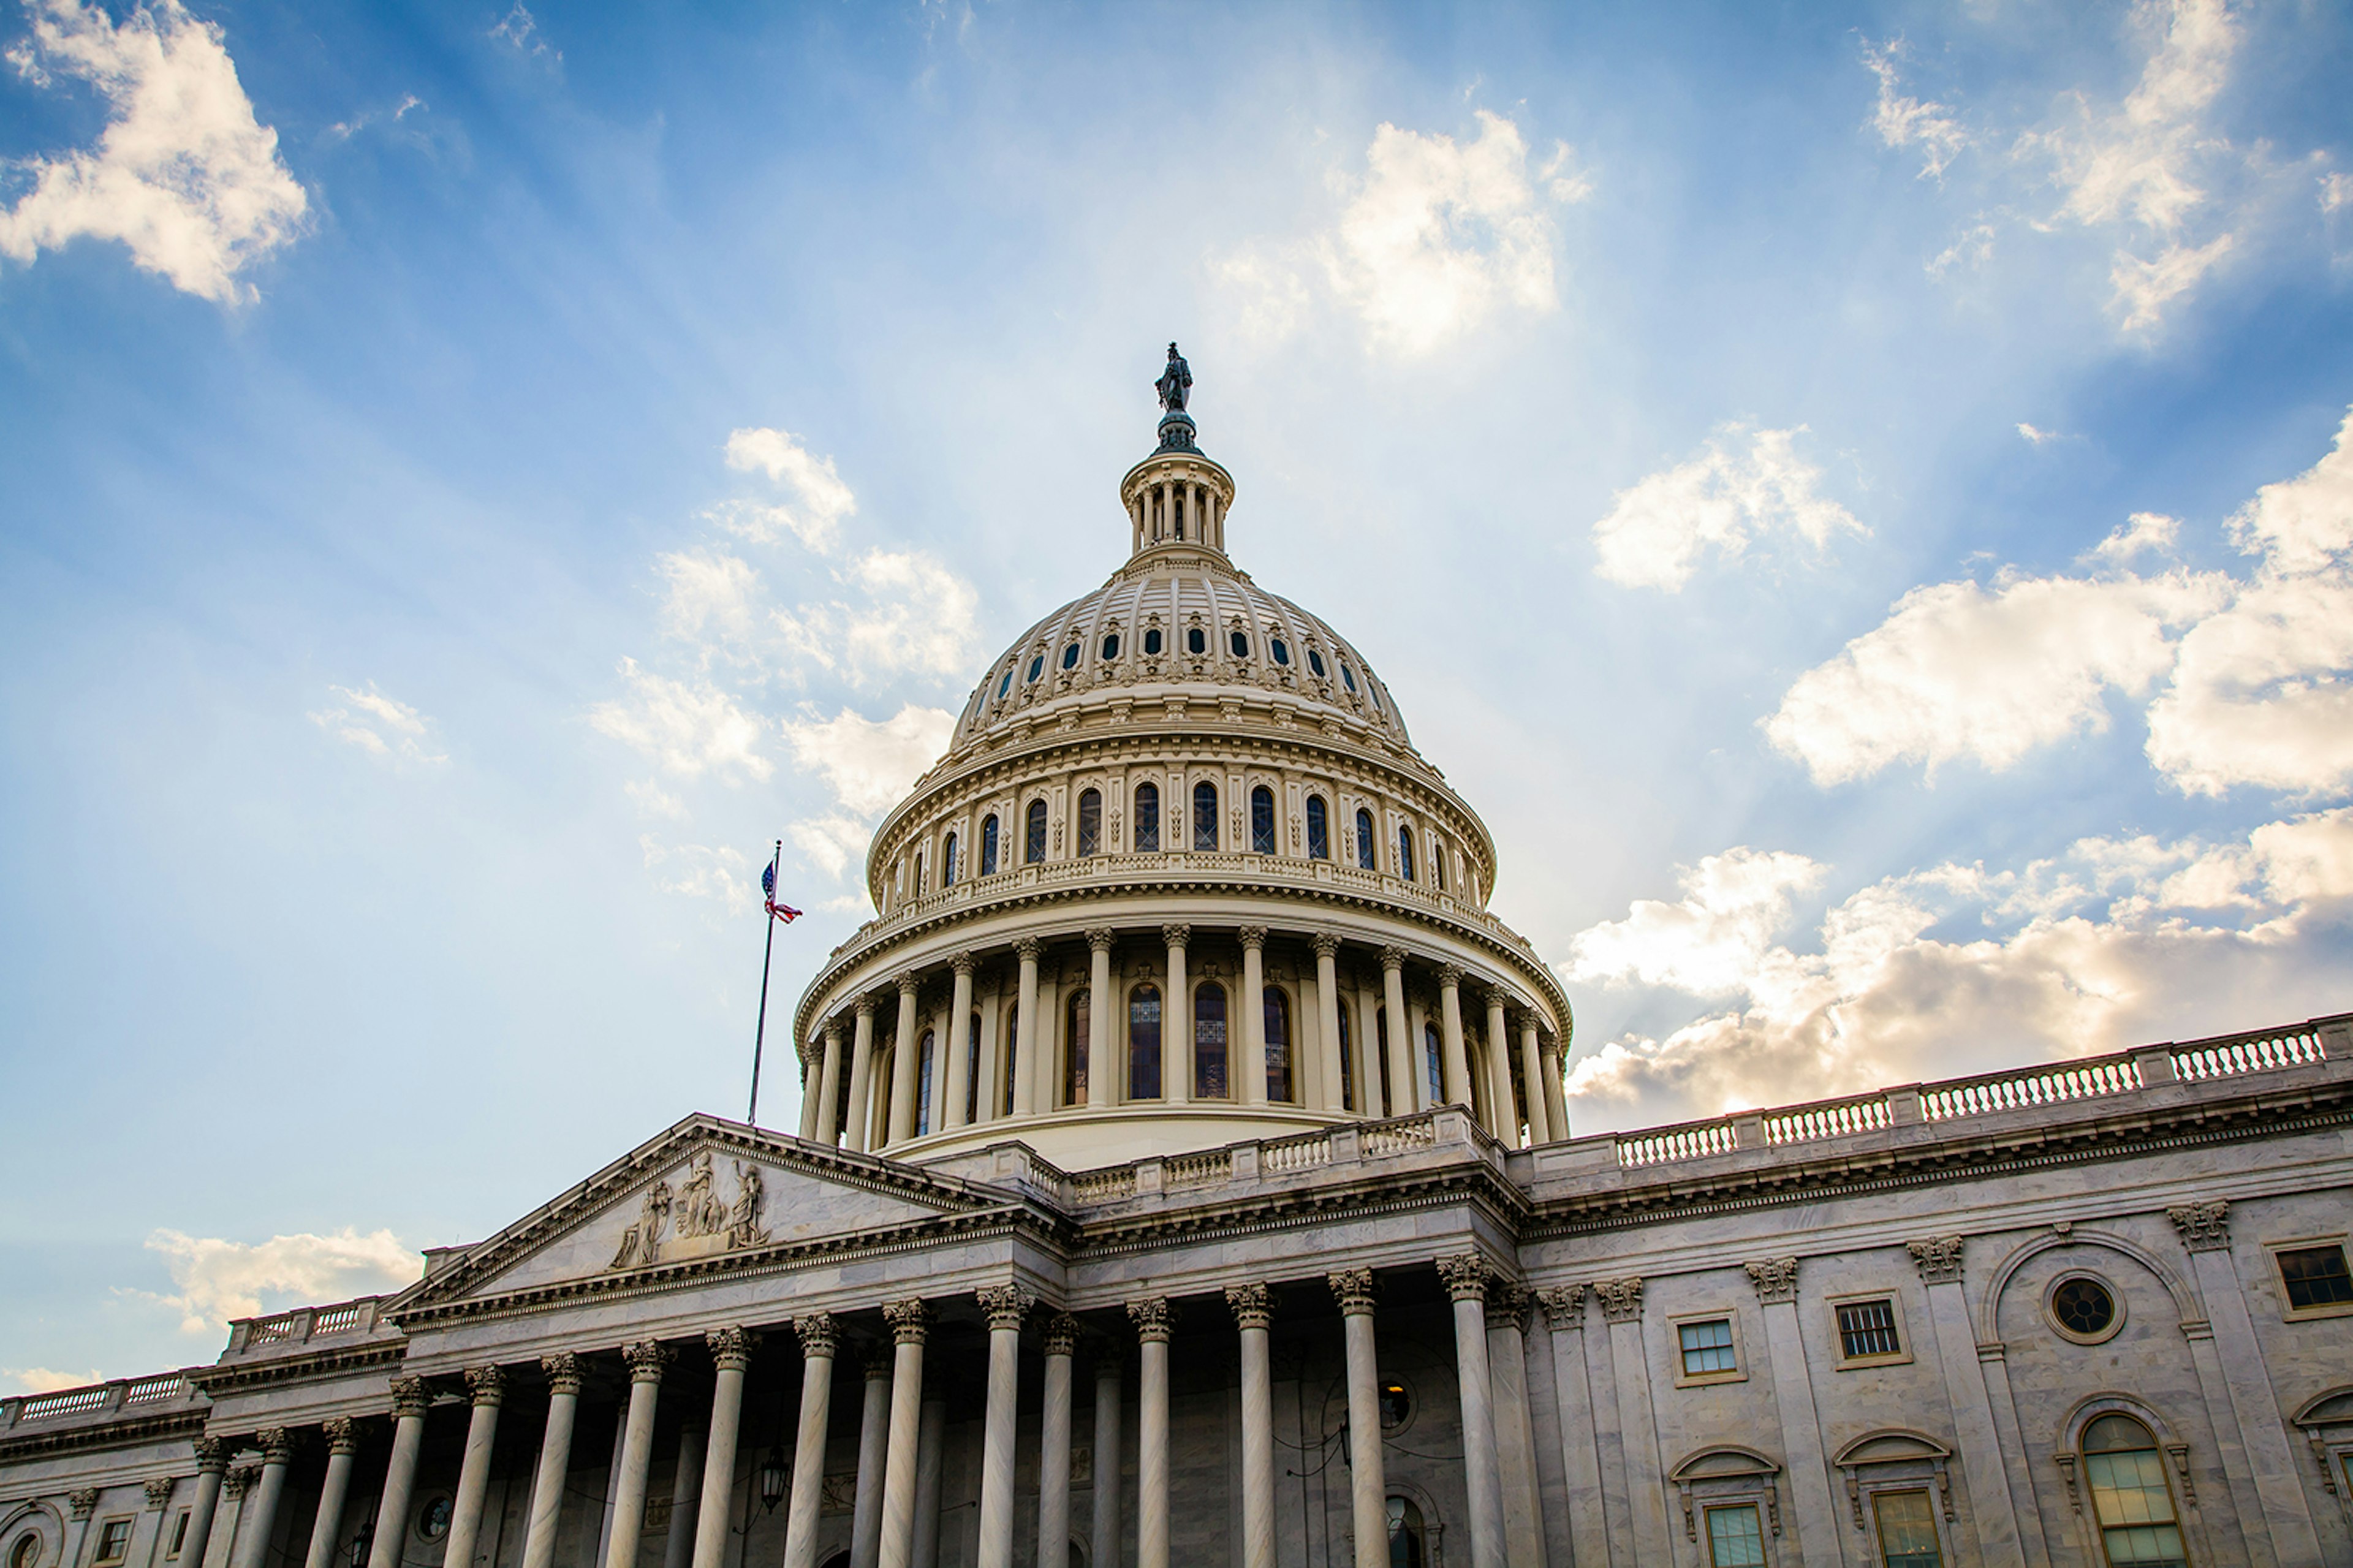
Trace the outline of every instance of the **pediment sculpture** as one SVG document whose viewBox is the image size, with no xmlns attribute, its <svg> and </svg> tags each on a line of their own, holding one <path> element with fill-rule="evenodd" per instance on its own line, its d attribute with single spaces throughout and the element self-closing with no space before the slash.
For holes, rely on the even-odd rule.
<svg viewBox="0 0 2353 1568">
<path fill-rule="evenodd" d="M 758 1164 L 731 1160 L 736 1188 L 732 1201 L 720 1198 L 715 1189 L 713 1155 L 707 1149 L 690 1157 L 675 1190 L 668 1178 L 654 1181 L 640 1202 L 638 1219 L 626 1229 L 608 1269 L 622 1269 L 691 1259 L 766 1246 L 771 1237 L 761 1222 L 766 1187 Z"/>
</svg>

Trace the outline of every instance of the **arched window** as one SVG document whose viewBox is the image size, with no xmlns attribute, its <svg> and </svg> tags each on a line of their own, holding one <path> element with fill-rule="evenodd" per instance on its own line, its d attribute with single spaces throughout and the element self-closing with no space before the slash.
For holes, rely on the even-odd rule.
<svg viewBox="0 0 2353 1568">
<path fill-rule="evenodd" d="M 925 869 L 924 858 L 922 853 L 918 852 L 913 860 L 913 891 L 915 896 L 920 898 L 925 889 L 924 873 Z"/>
<path fill-rule="evenodd" d="M 1258 854 L 1273 854 L 1277 848 L 1274 801 L 1271 792 L 1268 787 L 1261 785 L 1254 788 L 1250 796 L 1251 817 L 1251 850 Z"/>
<path fill-rule="evenodd" d="M 1398 830 L 1398 874 L 1402 879 L 1409 881 L 1415 879 L 1414 846 L 1413 837 L 1409 826 L 1401 824 Z"/>
<path fill-rule="evenodd" d="M 1219 847 L 1218 791 L 1214 783 L 1203 781 L 1196 784 L 1193 794 L 1194 817 L 1193 849 L 1214 852 Z"/>
<path fill-rule="evenodd" d="M 1389 1534 L 1389 1562 L 1392 1568 L 1426 1568 L 1430 1562 L 1424 1521 L 1419 1507 L 1405 1497 L 1391 1496 L 1387 1500 L 1388 1521 Z"/>
<path fill-rule="evenodd" d="M 1016 1077 L 1020 1066 L 1018 1057 L 1018 1004 L 1015 1003 L 1006 1008 L 1001 1054 L 1004 1068 L 1002 1076 L 1002 1103 L 997 1114 L 1011 1115 L 1014 1107 Z"/>
<path fill-rule="evenodd" d="M 1324 798 L 1316 795 L 1309 795 L 1306 805 L 1307 846 L 1309 857 L 1314 859 L 1330 859 L 1328 812 Z"/>
<path fill-rule="evenodd" d="M 2084 1476 L 2109 1568 L 2183 1568 L 2187 1557 L 2162 1455 L 2148 1428 L 2127 1415 L 2110 1414 L 2088 1424 L 2081 1440 Z"/>
<path fill-rule="evenodd" d="M 1087 1100 L 1091 1017 L 1091 995 L 1089 991 L 1082 990 L 1073 993 L 1066 1010 L 1066 1025 L 1062 1103 L 1071 1106 L 1082 1105 Z"/>
<path fill-rule="evenodd" d="M 1447 849 L 1443 841 L 1433 837 L 1430 859 L 1434 887 L 1439 892 L 1445 892 L 1447 884 L 1446 874 Z"/>
<path fill-rule="evenodd" d="M 1107 661 L 1115 659 L 1119 654 L 1121 640 L 1118 633 L 1111 633 L 1103 637 L 1101 647 L 1101 659 Z"/>
<path fill-rule="evenodd" d="M 1426 1070 L 1430 1105 L 1437 1105 L 1445 1101 L 1442 1069 L 1442 1044 L 1438 1025 L 1426 1023 L 1424 1036 Z"/>
<path fill-rule="evenodd" d="M 1263 988 L 1263 1009 L 1265 1045 L 1265 1071 L 1268 1100 L 1286 1103 L 1293 1098 L 1292 1088 L 1292 1064 L 1290 1015 L 1287 994 L 1278 987 L 1270 985 Z"/>
<path fill-rule="evenodd" d="M 1409 1109 L 1398 1104 L 1397 1092 L 1391 1082 L 1388 1045 L 1388 1023 L 1385 1006 L 1375 1009 L 1376 1037 L 1375 1043 L 1375 1067 L 1369 1072 L 1367 1114 L 1381 1115 L 1385 1105 L 1388 1115 L 1404 1115 Z M 1379 1089 L 1377 1099 L 1370 1098 L 1374 1081 Z"/>
<path fill-rule="evenodd" d="M 1147 657 L 1157 657 L 1163 650 L 1163 635 L 1159 627 L 1147 628 L 1145 634 L 1143 650 Z"/>
<path fill-rule="evenodd" d="M 918 1078 L 915 1135 L 922 1136 L 932 1131 L 933 1078 L 936 1055 L 934 1032 L 927 1028 L 921 1037 L 918 1053 Z"/>
<path fill-rule="evenodd" d="M 1364 1106 L 1357 1088 L 1350 1018 L 1352 1010 L 1344 995 L 1337 1009 L 1337 1036 L 1344 1108 L 1363 1113 Z"/>
<path fill-rule="evenodd" d="M 1356 814 L 1357 862 L 1360 869 L 1377 870 L 1377 858 L 1375 827 L 1372 816 L 1368 810 L 1360 808 Z"/>
<path fill-rule="evenodd" d="M 980 875 L 986 877 L 996 874 L 998 869 L 998 854 L 999 825 L 997 816 L 992 813 L 985 818 L 982 826 Z"/>
<path fill-rule="evenodd" d="M 1204 982 L 1197 987 L 1194 999 L 1194 1099 L 1224 1099 L 1229 1097 L 1227 1002 L 1225 989 L 1215 982 Z"/>
<path fill-rule="evenodd" d="M 37 1533 L 29 1531 L 18 1537 L 11 1548 L 8 1556 L 8 1568 L 36 1568 L 40 1557 L 41 1539 Z"/>
<path fill-rule="evenodd" d="M 1161 1097 L 1162 1005 L 1158 988 L 1148 984 L 1136 986 L 1130 994 L 1128 1010 L 1128 1098 L 1132 1100 L 1154 1100 Z"/>
<path fill-rule="evenodd" d="M 1080 798 L 1078 818 L 1077 853 L 1082 858 L 1100 853 L 1103 807 L 1102 796 L 1099 791 L 1092 787 L 1083 791 Z"/>
<path fill-rule="evenodd" d="M 1159 847 L 1159 793 L 1155 784 L 1147 783 L 1136 786 L 1134 800 L 1134 846 L 1136 852 L 1156 852 Z"/>
<path fill-rule="evenodd" d="M 1188 652 L 1197 656 L 1206 654 L 1207 637 L 1203 628 L 1196 626 L 1187 629 L 1187 641 Z"/>
<path fill-rule="evenodd" d="M 1239 628 L 1231 632 L 1229 637 L 1229 646 L 1232 656 L 1238 659 L 1246 659 L 1250 657 L 1250 645 L 1249 636 Z"/>
<path fill-rule="evenodd" d="M 1046 857 L 1047 835 L 1047 807 L 1043 799 L 1032 801 L 1028 809 L 1023 858 L 1027 864 L 1040 864 Z"/>
<path fill-rule="evenodd" d="M 945 836 L 942 862 L 944 888 L 955 886 L 961 873 L 958 835 L 952 831 Z"/>
<path fill-rule="evenodd" d="M 980 1057 L 981 1017 L 976 1010 L 970 1015 L 965 1049 L 966 1079 L 965 1103 L 963 1111 L 964 1124 L 969 1125 L 977 1121 Z"/>
</svg>

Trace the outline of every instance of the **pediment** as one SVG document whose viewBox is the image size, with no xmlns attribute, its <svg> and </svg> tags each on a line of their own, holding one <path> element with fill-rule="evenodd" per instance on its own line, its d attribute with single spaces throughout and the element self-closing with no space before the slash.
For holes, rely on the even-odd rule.
<svg viewBox="0 0 2353 1568">
<path fill-rule="evenodd" d="M 849 1153 L 699 1115 L 681 1123 L 549 1205 L 448 1261 L 386 1310 L 396 1318 L 474 1300 L 576 1285 L 611 1288 L 685 1267 L 724 1267 L 733 1259 L 749 1260 L 1021 1204 L 1018 1195 L 879 1157 Z"/>
</svg>

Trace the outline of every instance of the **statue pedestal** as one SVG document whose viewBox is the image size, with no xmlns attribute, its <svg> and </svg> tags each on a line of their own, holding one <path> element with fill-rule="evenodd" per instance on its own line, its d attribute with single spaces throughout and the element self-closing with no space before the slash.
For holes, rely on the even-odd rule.
<svg viewBox="0 0 2353 1568">
<path fill-rule="evenodd" d="M 1198 451 L 1195 438 L 1197 427 L 1188 415 L 1179 410 L 1165 414 L 1158 426 L 1158 451 Z"/>
</svg>

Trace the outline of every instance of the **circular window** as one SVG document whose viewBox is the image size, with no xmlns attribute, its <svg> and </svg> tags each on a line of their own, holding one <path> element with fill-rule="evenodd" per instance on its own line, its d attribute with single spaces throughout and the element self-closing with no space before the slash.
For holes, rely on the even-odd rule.
<svg viewBox="0 0 2353 1568">
<path fill-rule="evenodd" d="M 1114 633 L 1106 636 L 1103 640 L 1101 657 L 1104 660 L 1115 659 L 1118 656 L 1120 646 L 1120 637 Z"/>
<path fill-rule="evenodd" d="M 1382 1384 L 1378 1395 L 1381 1425 L 1385 1435 L 1394 1434 L 1403 1429 L 1410 1420 L 1413 1413 L 1413 1401 L 1408 1388 L 1401 1382 L 1388 1381 Z"/>
<path fill-rule="evenodd" d="M 1282 666 L 1288 666 L 1291 661 L 1289 650 L 1284 640 L 1279 637 L 1272 637 L 1270 643 L 1271 656 L 1275 663 Z"/>
<path fill-rule="evenodd" d="M 2081 1343 L 2099 1343 L 2111 1337 L 2120 1326 L 2122 1314 L 2113 1290 L 2105 1282 L 2080 1273 L 2061 1279 L 2052 1288 L 2046 1305 L 2051 1321 L 2064 1337 Z"/>
<path fill-rule="evenodd" d="M 1319 651 L 1312 647 L 1307 652 L 1308 664 L 1313 674 L 1319 679 L 1326 678 L 1326 669 Z"/>
<path fill-rule="evenodd" d="M 447 1536 L 450 1527 L 453 1511 L 451 1499 L 445 1493 L 428 1499 L 419 1510 L 416 1529 L 421 1538 L 429 1542 L 440 1541 Z"/>
<path fill-rule="evenodd" d="M 1187 647 L 1190 653 L 1199 655 L 1206 653 L 1207 642 L 1205 631 L 1198 627 L 1194 627 L 1187 630 Z"/>
<path fill-rule="evenodd" d="M 1144 641 L 1144 652 L 1148 656 L 1156 656 L 1161 653 L 1163 645 L 1162 632 L 1156 628 L 1150 628 L 1145 632 Z"/>
<path fill-rule="evenodd" d="M 40 1549 L 40 1537 L 36 1533 L 29 1531 L 18 1537 L 9 1551 L 7 1561 L 9 1568 L 33 1568 L 38 1560 Z"/>
<path fill-rule="evenodd" d="M 1045 661 L 1042 653 L 1033 658 L 1029 668 L 1026 679 L 1027 682 L 1034 683 L 1040 678 Z"/>
</svg>

